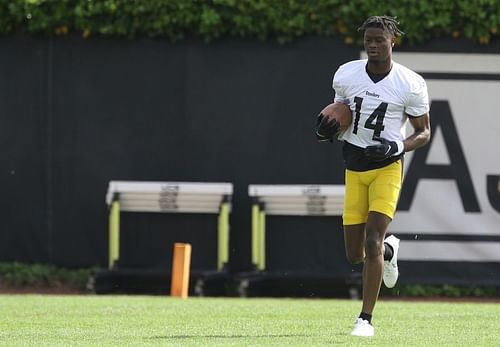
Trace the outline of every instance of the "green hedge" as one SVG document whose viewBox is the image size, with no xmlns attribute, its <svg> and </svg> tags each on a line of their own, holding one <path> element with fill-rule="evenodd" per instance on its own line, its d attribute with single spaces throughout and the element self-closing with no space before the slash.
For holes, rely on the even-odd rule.
<svg viewBox="0 0 500 347">
<path fill-rule="evenodd" d="M 346 43 L 360 43 L 357 29 L 364 19 L 370 15 L 383 14 L 395 15 L 401 20 L 401 28 L 408 34 L 403 38 L 408 44 L 420 43 L 436 37 L 464 37 L 487 45 L 492 38 L 498 38 L 500 23 L 500 9 L 499 0 L 350 0 L 190 0 L 10 0 L 0 2 L 0 33 L 6 35 L 21 33 L 52 35 L 63 35 L 75 32 L 86 38 L 97 35 L 125 37 L 156 37 L 176 41 L 188 36 L 196 36 L 208 41 L 224 37 L 244 37 L 276 40 L 282 43 L 306 36 L 342 37 Z"/>
<path fill-rule="evenodd" d="M 42 288 L 47 289 L 54 288 L 73 289 L 83 292 L 87 290 L 87 284 L 91 275 L 92 275 L 99 269 L 95 268 L 69 269 L 57 267 L 52 265 L 38 264 L 28 264 L 16 262 L 0 262 L 0 290 L 3 288 L 11 289 L 18 288 Z M 387 297 L 483 297 L 496 298 L 500 297 L 500 287 L 483 287 L 463 286 L 441 285 L 421 285 L 415 284 L 411 285 L 399 284 L 390 290 L 382 286 L 381 295 Z"/>
<path fill-rule="evenodd" d="M 27 264 L 16 262 L 0 262 L 0 287 L 5 288 L 64 288 L 78 290 L 85 290 L 89 277 L 96 269 L 69 269 L 56 267 L 51 265 L 37 264 Z"/>
<path fill-rule="evenodd" d="M 461 286 L 447 285 L 421 285 L 415 284 L 411 285 L 403 284 L 399 284 L 390 290 L 382 286 L 381 291 L 381 296 L 406 297 L 467 297 L 471 298 L 478 297 L 476 298 L 483 297 L 496 298 L 500 297 L 500 287 L 494 287 Z"/>
</svg>

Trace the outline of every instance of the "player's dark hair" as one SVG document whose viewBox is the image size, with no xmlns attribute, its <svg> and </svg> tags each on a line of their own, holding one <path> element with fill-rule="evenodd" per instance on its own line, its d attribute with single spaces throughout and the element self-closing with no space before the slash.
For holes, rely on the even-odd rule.
<svg viewBox="0 0 500 347">
<path fill-rule="evenodd" d="M 397 17 L 393 17 L 385 15 L 381 16 L 372 16 L 366 19 L 364 23 L 358 28 L 358 31 L 363 31 L 369 28 L 380 28 L 386 30 L 391 33 L 394 37 L 406 34 L 398 28 L 399 22 L 397 21 Z"/>
</svg>

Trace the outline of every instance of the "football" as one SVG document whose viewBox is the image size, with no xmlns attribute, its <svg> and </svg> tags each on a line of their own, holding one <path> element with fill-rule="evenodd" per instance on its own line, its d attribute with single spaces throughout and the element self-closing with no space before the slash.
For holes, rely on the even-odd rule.
<svg viewBox="0 0 500 347">
<path fill-rule="evenodd" d="M 328 105 L 320 112 L 329 120 L 333 118 L 333 119 L 337 120 L 340 124 L 340 130 L 341 132 L 346 130 L 352 122 L 352 114 L 351 110 L 348 105 L 343 103 L 336 102 Z"/>
</svg>

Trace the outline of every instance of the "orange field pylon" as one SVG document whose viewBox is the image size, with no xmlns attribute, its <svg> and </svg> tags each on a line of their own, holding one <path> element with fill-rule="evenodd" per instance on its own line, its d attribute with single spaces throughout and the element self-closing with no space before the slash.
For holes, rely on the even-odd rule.
<svg viewBox="0 0 500 347">
<path fill-rule="evenodd" d="M 174 243 L 173 258 L 172 270 L 171 279 L 171 296 L 175 297 L 188 298 L 189 282 L 190 274 L 191 252 L 191 245 L 186 243 Z"/>
</svg>

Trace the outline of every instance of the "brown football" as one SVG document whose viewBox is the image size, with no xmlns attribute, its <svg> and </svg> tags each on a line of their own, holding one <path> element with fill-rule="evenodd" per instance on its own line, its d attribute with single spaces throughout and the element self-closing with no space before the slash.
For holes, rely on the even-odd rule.
<svg viewBox="0 0 500 347">
<path fill-rule="evenodd" d="M 348 105 L 343 103 L 336 102 L 328 105 L 320 112 L 328 119 L 332 119 L 333 118 L 337 120 L 340 124 L 340 131 L 345 131 L 349 126 L 352 122 L 352 113 Z"/>
</svg>

